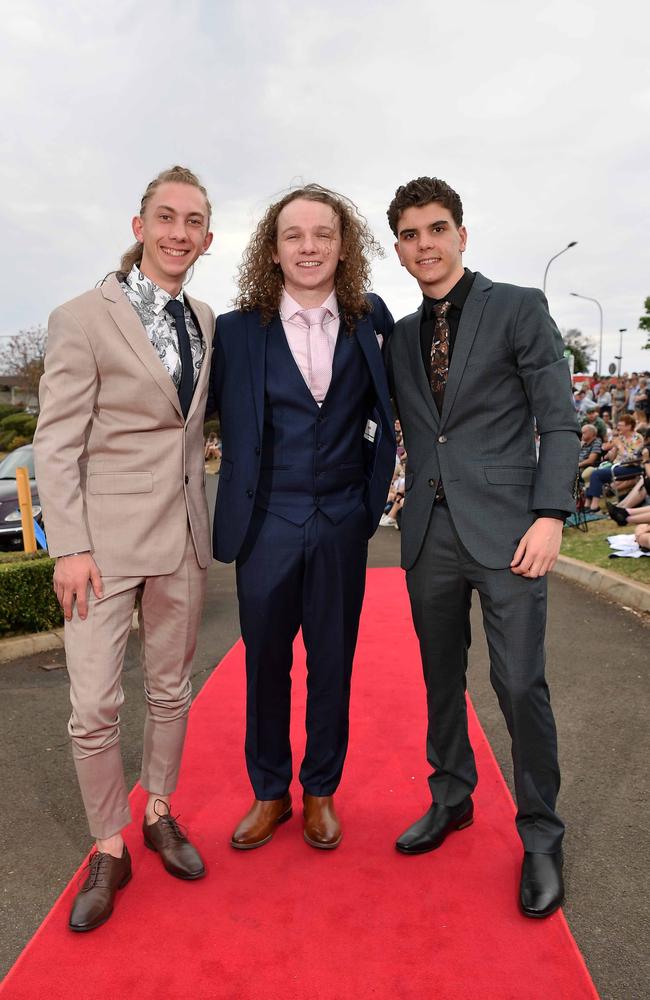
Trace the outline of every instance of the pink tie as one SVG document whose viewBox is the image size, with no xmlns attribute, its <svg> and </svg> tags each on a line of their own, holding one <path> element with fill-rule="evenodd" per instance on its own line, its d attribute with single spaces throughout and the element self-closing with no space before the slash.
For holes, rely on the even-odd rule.
<svg viewBox="0 0 650 1000">
<path fill-rule="evenodd" d="M 324 328 L 324 320 L 330 311 L 324 307 L 301 310 L 299 314 L 309 326 L 308 341 L 309 348 L 308 353 L 310 360 L 310 370 L 309 387 L 316 402 L 322 403 L 327 393 L 332 378 L 332 356 L 330 340 Z"/>
</svg>

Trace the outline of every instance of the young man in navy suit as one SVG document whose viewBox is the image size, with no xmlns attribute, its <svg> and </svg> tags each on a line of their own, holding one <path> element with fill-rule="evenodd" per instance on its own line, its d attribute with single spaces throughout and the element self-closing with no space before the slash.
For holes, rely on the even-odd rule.
<svg viewBox="0 0 650 1000">
<path fill-rule="evenodd" d="M 220 412 L 223 452 L 214 528 L 214 554 L 222 562 L 236 561 L 241 627 L 246 650 L 247 680 L 246 761 L 256 800 L 233 834 L 232 847 L 249 850 L 269 842 L 278 824 L 291 817 L 292 758 L 289 736 L 292 644 L 300 627 L 306 647 L 308 675 L 305 754 L 299 774 L 303 792 L 305 841 L 315 848 L 334 849 L 342 836 L 332 797 L 340 781 L 347 748 L 350 682 L 365 582 L 367 544 L 381 517 L 395 460 L 393 424 L 382 353 L 394 323 L 382 299 L 367 293 L 371 255 L 379 249 L 353 203 L 314 183 L 287 195 L 267 210 L 247 248 L 240 271 L 238 309 L 217 319 L 211 385 L 212 405 Z"/>
</svg>

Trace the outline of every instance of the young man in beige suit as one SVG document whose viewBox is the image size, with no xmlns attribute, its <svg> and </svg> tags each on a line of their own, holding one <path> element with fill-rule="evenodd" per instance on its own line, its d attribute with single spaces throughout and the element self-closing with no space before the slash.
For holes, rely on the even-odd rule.
<svg viewBox="0 0 650 1000">
<path fill-rule="evenodd" d="M 51 555 L 57 557 L 53 586 L 64 611 L 66 660 L 71 684 L 72 713 L 69 725 L 74 759 L 91 833 L 97 839 L 86 880 L 73 905 L 69 926 L 76 931 L 92 930 L 110 917 L 116 892 L 131 879 L 131 860 L 121 832 L 131 819 L 119 748 L 119 710 L 124 700 L 120 680 L 134 606 L 139 597 L 140 636 L 147 708 L 141 781 L 149 796 L 142 828 L 146 846 L 159 852 L 168 873 L 191 880 L 205 875 L 202 859 L 171 816 L 170 796 L 176 787 L 191 696 L 190 670 L 204 596 L 211 546 L 204 480 L 203 425 L 214 324 L 212 309 L 181 291 L 189 269 L 210 246 L 210 202 L 194 173 L 177 166 L 160 174 L 148 186 L 132 225 L 137 242 L 122 258 L 120 269 L 96 288 L 56 309 L 50 317 L 45 371 L 40 388 L 41 409 L 35 443 L 37 474 Z"/>
</svg>

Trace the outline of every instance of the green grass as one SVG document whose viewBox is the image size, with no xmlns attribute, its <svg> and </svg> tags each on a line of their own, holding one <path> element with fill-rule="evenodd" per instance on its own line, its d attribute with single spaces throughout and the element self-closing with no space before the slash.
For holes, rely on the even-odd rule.
<svg viewBox="0 0 650 1000">
<path fill-rule="evenodd" d="M 608 518 L 598 521 L 588 522 L 588 532 L 583 532 L 574 528 L 564 527 L 561 554 L 603 568 L 641 583 L 650 585 L 650 556 L 639 559 L 622 558 L 612 559 L 608 558 L 611 551 L 606 536 L 623 533 L 633 533 L 634 527 L 620 527 Z"/>
</svg>

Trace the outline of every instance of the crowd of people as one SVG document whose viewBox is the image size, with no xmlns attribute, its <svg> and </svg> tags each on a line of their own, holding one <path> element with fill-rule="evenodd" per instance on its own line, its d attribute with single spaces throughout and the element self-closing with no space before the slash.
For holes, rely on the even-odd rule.
<svg viewBox="0 0 650 1000">
<path fill-rule="evenodd" d="M 633 373 L 612 379 L 601 377 L 596 373 L 586 382 L 580 382 L 574 393 L 574 402 L 581 427 L 581 446 L 579 458 L 579 470 L 585 491 L 586 509 L 592 513 L 598 513 L 604 500 L 607 513 L 619 525 L 634 524 L 637 542 L 643 551 L 650 551 L 650 432 L 648 388 L 649 373 Z"/>
</svg>

